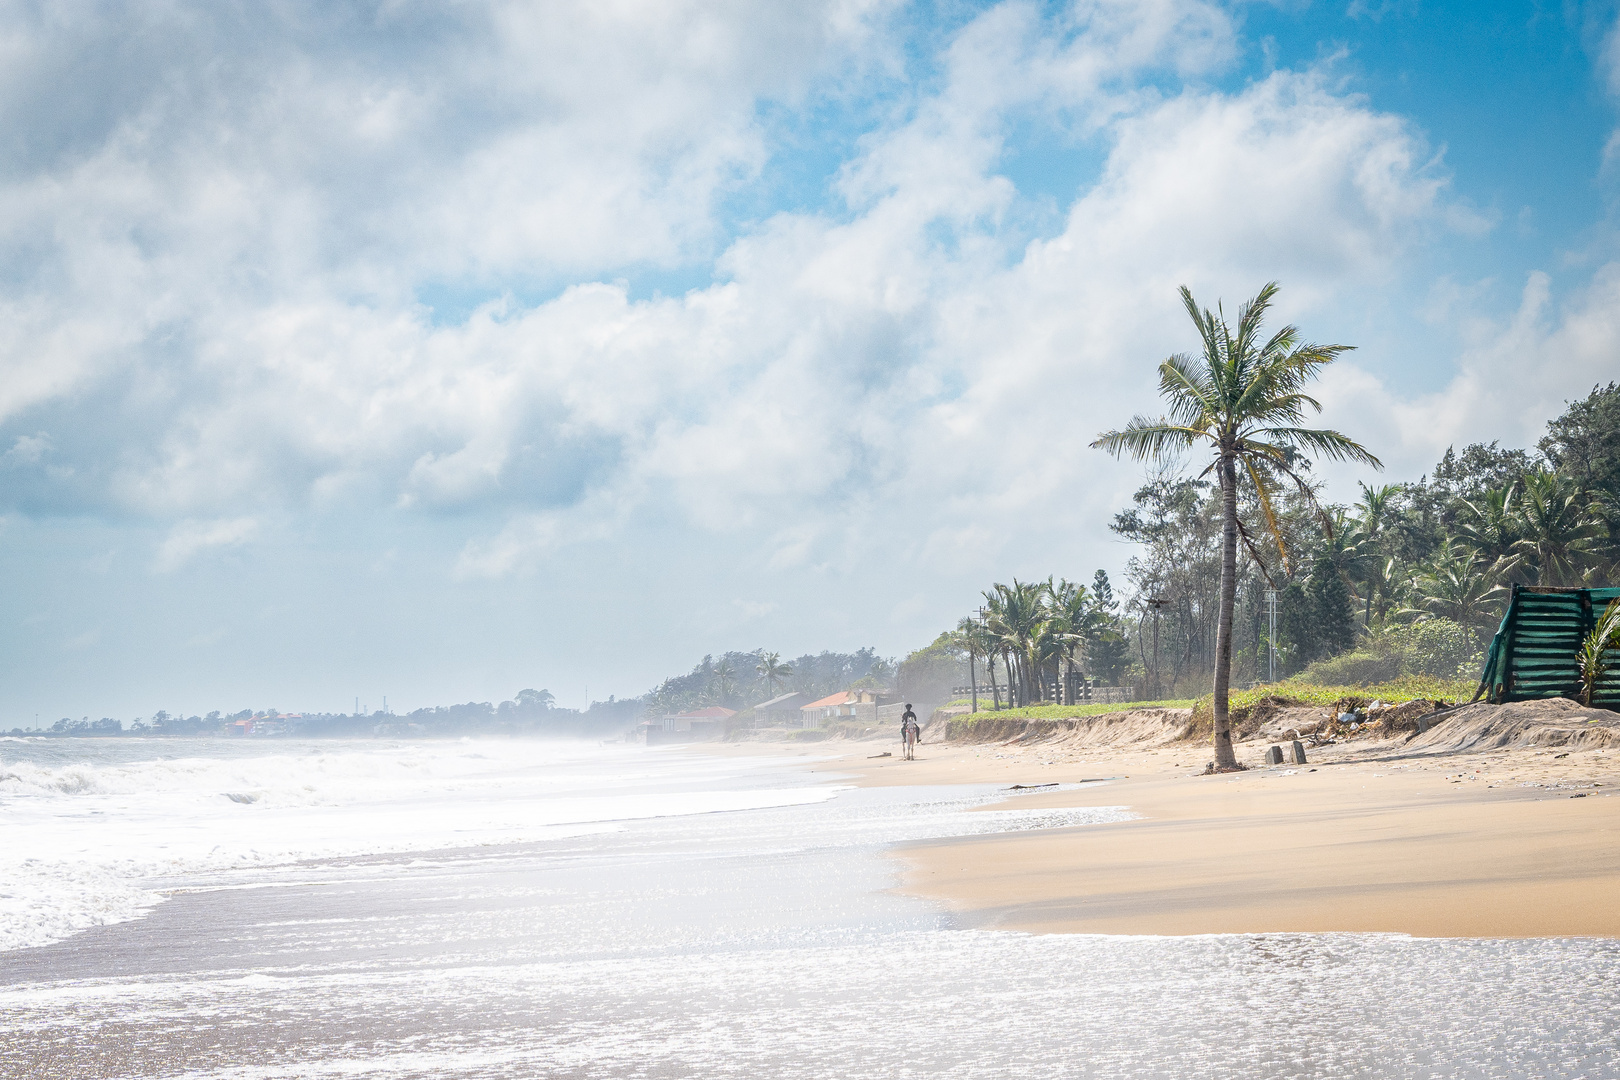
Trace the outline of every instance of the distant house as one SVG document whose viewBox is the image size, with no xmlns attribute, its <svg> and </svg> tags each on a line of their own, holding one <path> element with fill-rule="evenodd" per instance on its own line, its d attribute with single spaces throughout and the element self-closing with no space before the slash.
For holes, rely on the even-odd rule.
<svg viewBox="0 0 1620 1080">
<path fill-rule="evenodd" d="M 627 735 L 628 741 L 643 742 L 648 744 L 681 743 L 717 738 L 725 733 L 726 722 L 735 715 L 735 711 L 717 706 L 665 715 L 644 721 Z"/>
<path fill-rule="evenodd" d="M 691 739 L 699 739 L 718 736 L 724 733 L 726 721 L 735 715 L 736 711 L 717 706 L 663 715 L 655 725 L 664 735 L 681 736 Z"/>
<path fill-rule="evenodd" d="M 793 692 L 778 696 L 754 706 L 755 726 L 799 726 L 801 722 L 800 708 L 808 702 L 808 695 L 798 692 Z"/>
<path fill-rule="evenodd" d="M 250 736 L 264 737 L 289 734 L 302 725 L 303 714 L 267 714 L 263 716 L 232 721 L 225 727 L 228 734 L 239 737 Z"/>
<path fill-rule="evenodd" d="M 870 689 L 841 691 L 800 707 L 801 726 L 805 728 L 819 728 L 829 721 L 852 719 L 875 723 L 879 698 L 878 692 Z"/>
</svg>

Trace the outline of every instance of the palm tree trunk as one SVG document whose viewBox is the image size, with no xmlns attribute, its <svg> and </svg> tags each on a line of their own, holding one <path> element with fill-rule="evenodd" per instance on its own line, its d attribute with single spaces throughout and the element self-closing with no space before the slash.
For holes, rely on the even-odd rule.
<svg viewBox="0 0 1620 1080">
<path fill-rule="evenodd" d="M 993 706 L 998 712 L 1001 708 L 1000 694 L 995 671 L 995 655 L 993 651 L 987 651 L 987 671 L 991 685 L 993 698 Z"/>
<path fill-rule="evenodd" d="M 1223 531 L 1213 696 L 1213 739 L 1216 769 L 1236 767 L 1229 722 L 1229 698 L 1232 645 L 1231 641 L 1235 598 L 1237 541 L 1238 537 L 1236 496 L 1237 479 L 1234 460 L 1223 457 L 1218 467 L 1223 503 Z"/>
</svg>

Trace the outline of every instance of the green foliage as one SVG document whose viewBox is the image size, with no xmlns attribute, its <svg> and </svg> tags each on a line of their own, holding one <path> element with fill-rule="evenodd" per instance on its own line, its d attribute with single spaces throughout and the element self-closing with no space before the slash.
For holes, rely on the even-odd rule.
<svg viewBox="0 0 1620 1080">
<path fill-rule="evenodd" d="M 1293 581 L 1280 591 L 1278 607 L 1278 628 L 1284 671 L 1292 672 L 1316 659 L 1321 651 L 1314 605 L 1302 582 Z"/>
<path fill-rule="evenodd" d="M 1483 664 L 1483 653 L 1475 637 L 1467 628 L 1447 619 L 1435 618 L 1407 625 L 1396 625 L 1373 635 L 1355 649 L 1311 665 L 1297 676 L 1303 682 L 1331 685 L 1369 686 L 1406 676 L 1429 677 L 1449 680 L 1476 681 Z"/>
<path fill-rule="evenodd" d="M 1370 685 L 1321 684 L 1302 680 L 1286 680 L 1231 693 L 1231 708 L 1247 710 L 1269 697 L 1282 704 L 1309 705 L 1327 708 L 1351 702 L 1364 703 L 1376 699 L 1392 705 L 1414 700 L 1432 700 L 1443 703 L 1466 701 L 1472 697 L 1477 684 L 1474 680 L 1443 679 L 1425 676 L 1405 676 Z M 1206 723 L 1212 707 L 1213 695 L 1205 695 L 1194 704 L 1193 721 Z"/>
<path fill-rule="evenodd" d="M 1355 637 L 1355 626 L 1349 591 L 1340 573 L 1326 556 L 1319 556 L 1315 561 L 1307 589 L 1318 626 L 1319 655 L 1330 656 L 1349 648 Z"/>
<path fill-rule="evenodd" d="M 1556 470 L 1572 477 L 1585 490 L 1620 497 L 1620 383 L 1612 382 L 1605 387 L 1595 387 L 1587 398 L 1570 404 L 1565 413 L 1548 424 L 1548 433 L 1538 444 L 1539 451 Z"/>
<path fill-rule="evenodd" d="M 1581 679 L 1581 701 L 1591 707 L 1596 686 L 1609 669 L 1609 652 L 1620 647 L 1620 598 L 1610 602 L 1584 639 L 1577 655 L 1577 661 Z"/>
<path fill-rule="evenodd" d="M 920 703 L 945 701 L 951 698 L 953 687 L 968 683 L 969 675 L 965 653 L 955 632 L 948 631 L 940 634 L 933 643 L 906 656 L 898 665 L 897 674 L 899 692 L 906 700 Z"/>
</svg>

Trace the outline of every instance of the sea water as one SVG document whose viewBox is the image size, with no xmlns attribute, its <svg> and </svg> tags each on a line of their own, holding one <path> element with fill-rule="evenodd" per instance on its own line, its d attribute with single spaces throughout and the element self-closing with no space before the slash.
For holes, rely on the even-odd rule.
<svg viewBox="0 0 1620 1080">
<path fill-rule="evenodd" d="M 961 928 L 932 904 L 895 894 L 890 844 L 1009 830 L 1086 827 L 1129 815 L 1128 807 L 1025 811 L 1008 792 L 987 786 L 859 788 L 788 759 L 714 756 L 667 748 L 504 741 L 247 742 L 126 740 L 0 741 L 0 943 L 0 1076 L 56 1077 L 1028 1077 L 1620 1077 L 1620 948 L 1601 940 L 1447 941 L 1385 935 L 1041 936 Z"/>
</svg>

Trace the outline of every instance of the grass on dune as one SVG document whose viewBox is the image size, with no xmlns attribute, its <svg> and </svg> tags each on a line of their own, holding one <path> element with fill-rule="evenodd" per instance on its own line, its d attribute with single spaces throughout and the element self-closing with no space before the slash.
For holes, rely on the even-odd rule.
<svg viewBox="0 0 1620 1080">
<path fill-rule="evenodd" d="M 1447 703 L 1466 701 L 1473 696 L 1477 684 L 1471 680 L 1451 680 L 1434 677 L 1413 675 L 1373 685 L 1327 685 L 1287 680 L 1232 692 L 1229 697 L 1229 707 L 1234 713 L 1240 709 L 1247 710 L 1267 698 L 1275 698 L 1292 703 L 1328 707 L 1338 705 L 1362 705 L 1378 699 L 1387 704 L 1400 704 L 1411 700 L 1426 699 Z M 1195 715 L 1212 712 L 1213 693 L 1200 697 L 1194 707 Z"/>
<path fill-rule="evenodd" d="M 1405 676 L 1375 685 L 1327 685 L 1288 680 L 1230 692 L 1231 713 L 1245 715 L 1257 704 L 1268 697 L 1291 704 L 1331 707 L 1361 706 L 1376 699 L 1394 705 L 1417 699 L 1428 699 L 1446 703 L 1466 701 L 1473 696 L 1477 684 L 1469 680 L 1451 680 L 1426 676 Z M 972 719 L 1024 719 L 1055 720 L 1098 715 L 1145 708 L 1193 708 L 1195 721 L 1212 715 L 1213 693 L 1198 698 L 1073 705 L 1043 704 L 996 710 L 981 701 L 979 711 Z"/>
</svg>

